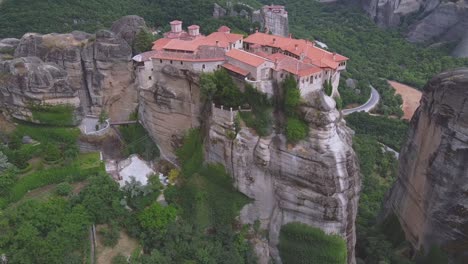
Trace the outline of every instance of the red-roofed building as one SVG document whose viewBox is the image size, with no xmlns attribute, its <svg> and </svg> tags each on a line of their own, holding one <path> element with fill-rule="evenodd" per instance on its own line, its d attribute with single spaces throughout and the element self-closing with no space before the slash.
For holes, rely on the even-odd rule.
<svg viewBox="0 0 468 264">
<path fill-rule="evenodd" d="M 324 81 L 330 80 L 336 95 L 341 71 L 346 69 L 347 58 L 339 54 L 330 52 L 318 47 L 314 43 L 307 40 L 291 38 L 257 32 L 244 39 L 243 35 L 230 33 L 230 29 L 224 25 L 216 31 L 205 37 L 199 33 L 200 27 L 196 25 L 188 26 L 188 33 L 182 30 L 182 21 L 171 21 L 171 32 L 165 33 L 165 37 L 154 42 L 152 51 L 135 56 L 134 60 L 139 64 L 159 71 L 167 65 L 171 65 L 181 70 L 189 70 L 195 72 L 211 72 L 222 67 L 238 78 L 244 79 L 263 92 L 273 95 L 273 81 L 282 82 L 286 77 L 291 75 L 295 77 L 303 96 L 313 91 L 322 89 Z M 272 10 L 283 10 L 277 6 L 267 6 Z"/>
</svg>

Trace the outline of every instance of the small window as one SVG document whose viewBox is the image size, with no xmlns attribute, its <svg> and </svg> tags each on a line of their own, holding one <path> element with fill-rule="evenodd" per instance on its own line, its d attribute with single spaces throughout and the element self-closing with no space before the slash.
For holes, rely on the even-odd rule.
<svg viewBox="0 0 468 264">
<path fill-rule="evenodd" d="M 180 64 L 183 65 L 183 61 L 180 61 Z"/>
<path fill-rule="evenodd" d="M 282 79 L 284 76 L 284 74 L 282 72 L 280 76 Z"/>
<path fill-rule="evenodd" d="M 217 65 L 218 70 L 220 67 L 220 65 Z"/>
<path fill-rule="evenodd" d="M 149 80 L 152 80 L 152 76 L 149 76 Z"/>
<path fill-rule="evenodd" d="M 206 68 L 204 63 L 202 66 L 202 69 L 205 69 Z"/>
<path fill-rule="evenodd" d="M 173 64 L 173 62 L 174 61 L 170 60 L 170 64 Z"/>
<path fill-rule="evenodd" d="M 160 63 L 163 63 L 163 61 L 164 60 L 160 59 Z"/>
</svg>

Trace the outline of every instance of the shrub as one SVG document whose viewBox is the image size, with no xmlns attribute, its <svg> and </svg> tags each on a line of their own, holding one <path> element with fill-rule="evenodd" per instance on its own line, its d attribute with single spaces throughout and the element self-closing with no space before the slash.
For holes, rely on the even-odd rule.
<svg viewBox="0 0 468 264">
<path fill-rule="evenodd" d="M 281 227 L 280 236 L 279 248 L 281 259 L 284 264 L 309 264 L 323 263 L 330 264 L 343 264 L 347 263 L 347 254 L 346 243 L 342 238 L 337 235 L 327 235 L 322 230 L 300 223 L 291 223 Z"/>
<path fill-rule="evenodd" d="M 108 247 L 113 247 L 117 244 L 120 237 L 120 232 L 117 225 L 115 223 L 111 223 L 109 226 L 105 226 L 99 230 L 99 234 L 101 235 L 103 244 Z"/>
<path fill-rule="evenodd" d="M 328 81 L 325 81 L 323 86 L 324 86 L 323 88 L 326 95 L 331 96 L 333 92 L 333 87 L 330 80 L 326 80 Z"/>
<path fill-rule="evenodd" d="M 120 253 L 119 254 L 113 257 L 112 260 L 112 264 L 126 264 L 128 263 L 127 258 L 128 257 L 126 257 Z"/>
<path fill-rule="evenodd" d="M 61 183 L 56 186 L 55 191 L 56 194 L 62 196 L 67 196 L 72 193 L 73 188 L 69 183 L 65 182 L 63 183 Z"/>
<path fill-rule="evenodd" d="M 180 171 L 176 169 L 171 169 L 168 176 L 168 179 L 171 184 L 175 184 L 177 181 L 179 177 L 180 173 Z"/>
<path fill-rule="evenodd" d="M 47 143 L 49 144 L 44 145 L 43 149 L 44 153 L 44 159 L 49 162 L 52 162 L 57 161 L 62 158 L 62 154 L 61 154 L 60 150 L 57 145 L 51 143 Z"/>
<path fill-rule="evenodd" d="M 307 124 L 299 119 L 295 118 L 288 118 L 287 122 L 286 131 L 286 136 L 288 141 L 292 143 L 296 143 L 301 140 L 307 137 L 308 133 L 308 128 Z"/>
</svg>

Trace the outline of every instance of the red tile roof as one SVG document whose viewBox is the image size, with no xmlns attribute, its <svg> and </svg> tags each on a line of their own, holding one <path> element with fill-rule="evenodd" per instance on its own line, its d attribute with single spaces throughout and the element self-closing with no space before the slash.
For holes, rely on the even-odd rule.
<svg viewBox="0 0 468 264">
<path fill-rule="evenodd" d="M 315 44 L 309 41 L 301 39 L 296 39 L 273 35 L 258 32 L 251 35 L 244 40 L 244 42 L 254 44 L 273 47 L 278 48 L 291 53 L 299 57 L 304 56 L 306 60 L 320 67 L 326 67 L 336 69 L 340 62 L 348 60 L 349 59 L 339 54 L 335 54 L 315 46 Z"/>
<path fill-rule="evenodd" d="M 276 53 L 269 56 L 268 55 L 268 59 L 275 62 L 275 70 L 278 71 L 283 70 L 298 76 L 302 77 L 309 76 L 313 74 L 321 72 L 321 68 L 318 67 L 311 64 L 308 64 L 294 58 L 281 53 Z"/>
<path fill-rule="evenodd" d="M 225 63 L 221 66 L 223 67 L 230 71 L 237 73 L 243 76 L 247 76 L 249 73 L 250 72 L 241 68 L 228 63 Z"/>
<path fill-rule="evenodd" d="M 231 29 L 229 27 L 222 25 L 224 26 L 222 26 L 216 31 L 226 33 L 230 33 Z"/>
<path fill-rule="evenodd" d="M 232 49 L 226 53 L 226 56 L 236 60 L 252 66 L 257 67 L 261 65 L 262 63 L 266 62 L 266 59 L 254 54 L 241 50 L 236 49 Z"/>
</svg>

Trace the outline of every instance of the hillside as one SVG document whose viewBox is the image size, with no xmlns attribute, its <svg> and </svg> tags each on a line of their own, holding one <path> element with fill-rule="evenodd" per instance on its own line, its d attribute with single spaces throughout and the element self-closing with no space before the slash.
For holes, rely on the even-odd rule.
<svg viewBox="0 0 468 264">
<path fill-rule="evenodd" d="M 67 0 L 57 1 L 35 0 L 24 0 L 20 1 L 10 0 L 1 0 L 4 2 L 0 6 L 0 38 L 13 37 L 21 37 L 24 33 L 29 32 L 47 33 L 54 32 L 62 33 L 77 30 L 89 32 L 94 32 L 99 29 L 108 28 L 112 22 L 123 16 L 133 14 L 142 16 L 150 27 L 165 26 L 169 20 L 178 19 L 183 19 L 185 23 L 189 24 L 194 23 L 205 25 L 210 24 L 211 16 L 214 2 L 222 2 L 224 1 L 204 0 L 179 0 L 175 1 L 153 0 L 152 1 L 142 0 L 129 1 L 123 0 L 104 0 L 100 1 L 92 0 L 85 0 L 77 1 Z M 257 7 L 260 5 L 255 1 L 246 1 L 252 5 Z"/>
</svg>

